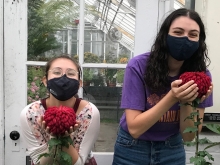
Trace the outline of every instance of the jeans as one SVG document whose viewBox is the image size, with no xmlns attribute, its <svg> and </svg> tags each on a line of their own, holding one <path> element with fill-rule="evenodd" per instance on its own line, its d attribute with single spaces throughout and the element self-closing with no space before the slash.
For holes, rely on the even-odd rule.
<svg viewBox="0 0 220 165">
<path fill-rule="evenodd" d="M 121 128 L 119 127 L 117 139 L 115 145 L 114 152 L 113 161 L 112 165 L 185 165 L 185 152 L 181 134 L 179 133 L 172 136 L 165 141 L 148 141 L 135 139 L 128 133 Z"/>
</svg>

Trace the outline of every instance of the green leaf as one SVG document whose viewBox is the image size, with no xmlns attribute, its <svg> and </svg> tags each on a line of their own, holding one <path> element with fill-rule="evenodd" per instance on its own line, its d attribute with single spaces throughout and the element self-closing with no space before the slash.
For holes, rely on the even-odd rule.
<svg viewBox="0 0 220 165">
<path fill-rule="evenodd" d="M 195 127 L 188 127 L 182 132 L 185 133 L 193 133 L 197 131 L 199 129 Z"/>
<path fill-rule="evenodd" d="M 183 120 L 186 121 L 188 119 L 193 120 L 194 118 L 194 116 L 188 116 Z"/>
<path fill-rule="evenodd" d="M 49 152 L 50 152 L 54 149 L 56 149 L 54 148 L 58 145 L 61 145 L 61 141 L 59 139 L 55 138 L 51 138 L 48 142 L 49 146 Z"/>
<path fill-rule="evenodd" d="M 206 157 L 207 155 L 208 159 L 214 161 L 214 159 L 211 154 L 210 155 L 207 151 L 206 153 Z"/>
<path fill-rule="evenodd" d="M 48 142 L 49 145 L 52 146 L 60 145 L 61 144 L 61 140 L 56 138 L 51 138 Z"/>
<path fill-rule="evenodd" d="M 201 122 L 199 121 L 195 122 L 194 121 L 194 126 L 197 126 L 201 124 Z"/>
<path fill-rule="evenodd" d="M 191 116 L 195 116 L 199 115 L 199 112 L 195 111 L 190 113 Z"/>
<path fill-rule="evenodd" d="M 196 98 L 192 103 L 192 107 L 198 107 L 199 103 L 200 105 L 200 101 L 201 99 L 200 98 Z"/>
<path fill-rule="evenodd" d="M 189 146 L 187 147 L 191 146 L 195 146 L 196 144 L 196 142 L 190 142 L 186 141 L 185 143 L 184 141 L 184 145 Z"/>
<path fill-rule="evenodd" d="M 199 115 L 199 113 L 200 112 L 194 111 L 190 113 L 190 115 L 185 118 L 184 121 L 187 119 L 189 119 L 194 121 L 194 117 Z"/>
<path fill-rule="evenodd" d="M 66 136 L 68 137 L 62 137 L 60 138 L 61 144 L 61 145 L 67 147 L 65 148 L 69 148 L 70 147 L 68 146 L 73 144 L 73 141 L 70 136 Z"/>
<path fill-rule="evenodd" d="M 40 154 L 40 156 L 38 158 L 39 161 L 42 157 L 49 157 L 51 155 L 48 153 L 42 153 L 44 154 Z"/>
<path fill-rule="evenodd" d="M 212 143 L 209 139 L 205 138 L 201 139 L 200 139 L 197 141 L 201 144 L 207 144 Z"/>
<path fill-rule="evenodd" d="M 190 159 L 190 163 L 194 163 L 194 165 L 211 165 L 211 163 L 206 161 L 204 157 L 198 156 L 194 156 L 196 157 L 191 157 Z"/>
<path fill-rule="evenodd" d="M 218 134 L 220 134 L 220 125 L 218 124 L 206 124 L 206 127 L 212 131 Z"/>
<path fill-rule="evenodd" d="M 72 165 L 72 157 L 70 155 L 63 151 L 61 151 L 59 152 L 60 156 L 60 164 L 71 165 Z"/>
<path fill-rule="evenodd" d="M 206 155 L 208 159 L 214 161 L 214 159 L 211 154 L 210 154 L 206 151 L 199 151 L 198 154 L 198 156 L 202 157 L 206 157 Z"/>
</svg>

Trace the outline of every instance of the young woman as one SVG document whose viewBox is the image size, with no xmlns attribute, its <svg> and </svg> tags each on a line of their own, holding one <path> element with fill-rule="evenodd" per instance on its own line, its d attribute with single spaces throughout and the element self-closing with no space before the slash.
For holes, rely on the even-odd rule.
<svg viewBox="0 0 220 165">
<path fill-rule="evenodd" d="M 207 75 L 211 76 L 206 63 L 209 59 L 207 55 L 207 50 L 205 42 L 206 36 L 204 26 L 200 17 L 196 12 L 185 9 L 178 9 L 170 14 L 164 21 L 153 45 L 150 53 L 145 53 L 135 57 L 130 60 L 126 68 L 125 76 L 123 86 L 121 106 L 125 111 L 120 121 L 120 125 L 114 151 L 113 165 L 185 165 L 185 152 L 182 140 L 187 141 L 191 141 L 194 137 L 194 133 L 182 133 L 188 127 L 193 126 L 193 122 L 189 120 L 183 121 L 192 111 L 192 106 L 179 106 L 179 102 L 183 103 L 192 102 L 198 95 L 198 87 L 193 80 L 179 87 L 182 81 L 179 78 L 180 74 L 187 71 L 204 71 Z M 212 85 L 206 95 L 202 97 L 198 110 L 201 118 L 204 114 L 205 107 L 209 107 L 213 105 L 212 96 Z"/>
<path fill-rule="evenodd" d="M 83 165 L 94 160 L 93 156 L 91 151 L 97 138 L 99 133 L 100 123 L 100 115 L 97 107 L 93 104 L 84 100 L 79 99 L 73 96 L 77 95 L 78 90 L 82 83 L 80 79 L 81 70 L 79 65 L 74 60 L 67 56 L 59 56 L 49 61 L 46 65 L 46 71 L 45 76 L 43 80 L 44 85 L 47 87 L 50 94 L 48 98 L 34 102 L 26 106 L 21 113 L 20 119 L 21 125 L 23 132 L 23 138 L 27 145 L 27 151 L 31 158 L 34 164 L 45 165 L 52 160 L 44 157 L 43 157 L 38 161 L 39 155 L 43 153 L 48 152 L 48 141 L 50 137 L 49 130 L 47 127 L 45 130 L 45 122 L 41 119 L 48 107 L 52 107 L 56 106 L 58 107 L 61 105 L 70 107 L 75 109 L 76 114 L 76 118 L 79 124 L 78 128 L 73 132 L 74 126 L 67 130 L 73 140 L 74 145 L 64 149 L 72 158 L 72 165 Z"/>
</svg>

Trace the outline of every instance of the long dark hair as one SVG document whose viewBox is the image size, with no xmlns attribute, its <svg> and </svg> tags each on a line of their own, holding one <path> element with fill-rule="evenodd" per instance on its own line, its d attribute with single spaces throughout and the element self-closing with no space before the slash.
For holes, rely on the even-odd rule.
<svg viewBox="0 0 220 165">
<path fill-rule="evenodd" d="M 180 70 L 180 74 L 187 71 L 206 71 L 207 68 L 210 63 L 210 60 L 207 55 L 208 54 L 207 47 L 205 41 L 206 37 L 204 25 L 198 13 L 194 11 L 183 8 L 176 10 L 173 12 L 166 18 L 161 26 L 154 43 L 152 46 L 150 56 L 147 62 L 147 64 L 145 76 L 145 80 L 146 84 L 152 92 L 153 91 L 160 91 L 170 86 L 170 82 L 168 78 L 169 73 L 168 60 L 169 55 L 166 40 L 169 30 L 170 27 L 173 21 L 177 18 L 181 16 L 186 16 L 193 20 L 198 24 L 200 28 L 199 43 L 199 47 L 195 53 L 187 60 L 185 60 Z"/>
</svg>

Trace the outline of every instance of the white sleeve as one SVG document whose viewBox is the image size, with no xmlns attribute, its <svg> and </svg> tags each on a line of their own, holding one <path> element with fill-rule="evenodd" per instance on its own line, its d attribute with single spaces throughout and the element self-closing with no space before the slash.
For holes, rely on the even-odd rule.
<svg viewBox="0 0 220 165">
<path fill-rule="evenodd" d="M 83 129 L 78 131 L 75 136 L 78 136 L 79 138 L 79 134 L 82 135 L 82 140 L 80 144 L 78 154 L 79 152 L 79 157 L 77 161 L 74 165 L 84 165 L 89 155 L 91 155 L 91 151 L 98 137 L 100 129 L 100 115 L 99 111 L 95 105 L 91 103 L 90 103 L 92 111 L 90 121 L 88 127 L 85 132 L 83 132 L 84 130 Z"/>
<path fill-rule="evenodd" d="M 42 115 L 44 113 L 42 107 L 40 107 L 40 103 L 38 102 L 36 102 L 32 104 L 25 107 L 22 111 L 20 115 L 20 119 L 21 129 L 22 132 L 21 137 L 24 142 L 26 145 L 27 154 L 30 155 L 31 158 L 34 164 L 36 164 L 40 161 L 37 161 L 38 158 L 40 154 L 45 153 L 47 150 L 47 145 L 45 135 L 39 127 L 38 122 L 37 124 L 38 117 Z"/>
</svg>

